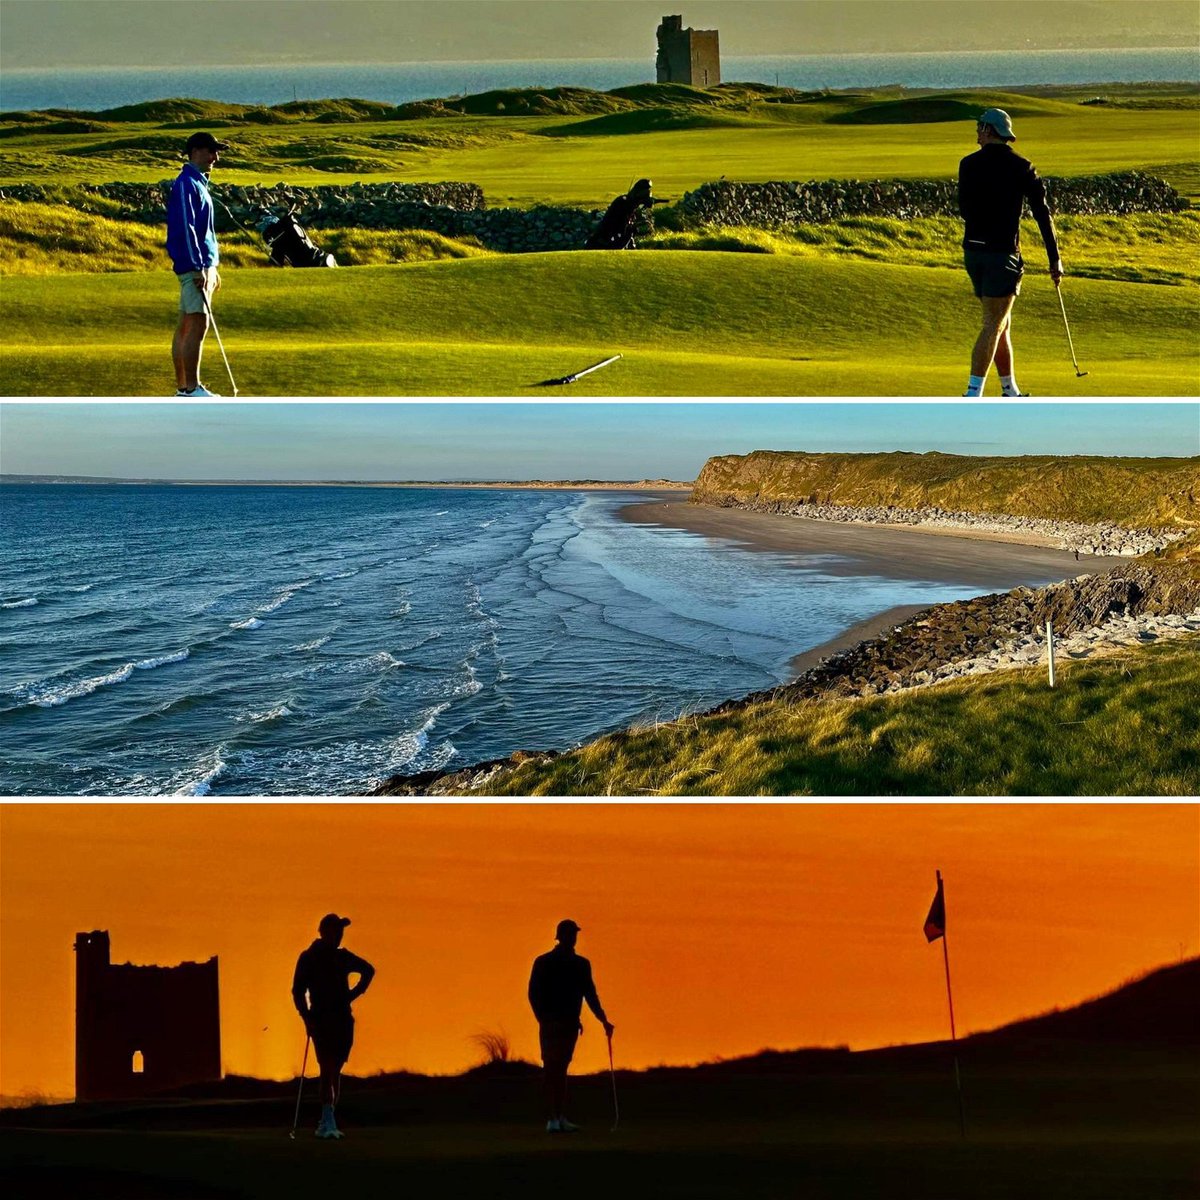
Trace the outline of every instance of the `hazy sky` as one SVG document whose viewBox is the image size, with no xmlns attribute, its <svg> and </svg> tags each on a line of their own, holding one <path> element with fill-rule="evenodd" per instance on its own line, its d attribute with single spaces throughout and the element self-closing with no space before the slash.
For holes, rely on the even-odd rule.
<svg viewBox="0 0 1200 1200">
<path fill-rule="evenodd" d="M 524 997 L 531 960 L 552 945 L 555 922 L 569 916 L 582 926 L 579 951 L 591 959 L 622 1066 L 641 1067 L 811 1045 L 868 1046 L 948 1037 L 942 948 L 921 934 L 939 867 L 944 873 L 957 1028 L 965 1034 L 1083 1000 L 1119 985 L 1136 973 L 1197 952 L 1200 819 L 1196 805 L 468 805 L 7 805 L 0 809 L 1 1091 L 73 1091 L 73 935 L 99 928 L 111 933 L 113 961 L 165 964 L 218 956 L 225 1070 L 281 1078 L 298 1072 L 304 1035 L 288 996 L 293 964 L 327 910 L 352 917 L 345 944 L 377 966 L 376 982 L 359 1004 L 352 1073 L 401 1068 L 458 1072 L 479 1058 L 469 1038 L 482 1029 L 504 1030 L 520 1057 L 536 1057 L 536 1029 Z M 607 1066 L 603 1035 L 587 1013 L 576 1069 L 591 1072 Z"/>
<path fill-rule="evenodd" d="M 44 404 L 7 402 L 0 409 L 0 470 L 5 473 L 212 479 L 584 479 L 693 478 L 708 457 L 757 449 L 862 452 L 901 450 L 996 455 L 1033 453 L 1186 456 L 1200 454 L 1200 404 L 977 404 L 547 403 L 227 404 L 201 405 Z"/>
<path fill-rule="evenodd" d="M 719 29 L 725 56 L 945 50 L 1194 45 L 1200 28 L 1200 7 L 1192 0 L 1011 0 L 999 6 L 991 0 L 692 0 L 671 4 L 660 0 L 2 0 L 0 7 L 0 66 L 15 67 L 134 65 L 155 66 L 613 57 L 654 59 L 656 26 L 666 12 L 680 12 L 687 27 Z"/>
</svg>

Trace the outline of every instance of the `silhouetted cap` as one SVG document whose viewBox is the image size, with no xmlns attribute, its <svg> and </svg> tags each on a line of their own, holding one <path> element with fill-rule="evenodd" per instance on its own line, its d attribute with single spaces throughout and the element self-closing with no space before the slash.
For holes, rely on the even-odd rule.
<svg viewBox="0 0 1200 1200">
<path fill-rule="evenodd" d="M 556 928 L 556 937 L 559 941 L 572 932 L 578 932 L 582 928 L 576 923 L 568 918 L 559 922 Z"/>
<path fill-rule="evenodd" d="M 343 929 L 351 924 L 351 920 L 333 913 L 329 913 L 322 918 L 319 924 L 319 932 L 324 932 L 327 930 L 331 930 Z"/>
<path fill-rule="evenodd" d="M 219 140 L 209 132 L 199 131 L 192 134 L 188 139 L 186 145 L 186 153 L 190 154 L 195 149 L 199 148 L 218 151 L 223 151 L 229 149 L 229 144 Z"/>
<path fill-rule="evenodd" d="M 652 194 L 652 183 L 650 179 L 643 178 L 638 180 L 630 190 L 629 195 L 636 199 L 649 199 Z"/>
</svg>

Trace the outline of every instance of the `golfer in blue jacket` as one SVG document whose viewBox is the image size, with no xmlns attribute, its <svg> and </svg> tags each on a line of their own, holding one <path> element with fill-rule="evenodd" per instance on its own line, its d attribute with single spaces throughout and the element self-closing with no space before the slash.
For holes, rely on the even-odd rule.
<svg viewBox="0 0 1200 1200">
<path fill-rule="evenodd" d="M 187 160 L 173 186 L 168 204 L 166 246 L 181 286 L 178 326 L 171 346 L 179 397 L 205 398 L 216 396 L 199 381 L 199 370 L 204 340 L 208 329 L 212 296 L 222 285 L 218 271 L 219 253 L 215 232 L 214 208 L 208 187 L 208 176 L 226 145 L 207 132 L 195 132 L 186 143 Z"/>
</svg>

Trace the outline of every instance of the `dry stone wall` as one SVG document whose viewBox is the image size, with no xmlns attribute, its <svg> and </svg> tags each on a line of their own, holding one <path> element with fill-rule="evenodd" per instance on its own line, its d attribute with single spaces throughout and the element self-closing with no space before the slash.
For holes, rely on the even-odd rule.
<svg viewBox="0 0 1200 1200">
<path fill-rule="evenodd" d="M 950 180 L 830 180 L 826 181 L 743 183 L 724 181 L 706 184 L 682 197 L 679 208 L 688 224 L 781 228 L 793 225 L 823 223 L 856 216 L 885 216 L 906 219 L 939 216 L 958 216 L 956 181 Z M 1181 211 L 1189 205 L 1167 182 L 1137 171 L 1045 180 L 1052 210 L 1062 215 L 1113 214 Z"/>
</svg>

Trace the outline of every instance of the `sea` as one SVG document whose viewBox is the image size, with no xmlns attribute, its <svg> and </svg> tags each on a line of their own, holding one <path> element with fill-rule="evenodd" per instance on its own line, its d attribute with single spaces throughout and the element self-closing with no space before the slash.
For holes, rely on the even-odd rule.
<svg viewBox="0 0 1200 1200">
<path fill-rule="evenodd" d="M 414 100 L 472 94 L 500 88 L 574 86 L 605 90 L 654 80 L 654 59 L 591 58 L 570 60 L 462 61 L 383 64 L 279 64 L 229 67 L 9 68 L 0 77 L 0 109 L 10 112 L 56 108 L 93 111 L 168 97 L 190 97 L 253 105 L 273 105 L 297 99 L 356 98 L 399 104 Z M 1195 48 L 946 52 L 788 56 L 722 57 L 722 76 L 728 81 L 765 83 L 806 90 L 898 85 L 916 88 L 948 88 L 1155 82 L 1200 82 L 1200 52 Z"/>
<path fill-rule="evenodd" d="M 329 795 L 362 793 L 389 775 L 470 764 L 523 749 L 567 748 L 609 730 L 673 717 L 788 680 L 790 658 L 895 605 L 962 599 L 983 590 L 947 580 L 913 581 L 838 572 L 838 556 L 760 553 L 685 532 L 627 523 L 617 513 L 639 493 L 504 489 L 132 484 L 5 484 L 0 529 L 0 792 L 10 795 Z"/>
</svg>

